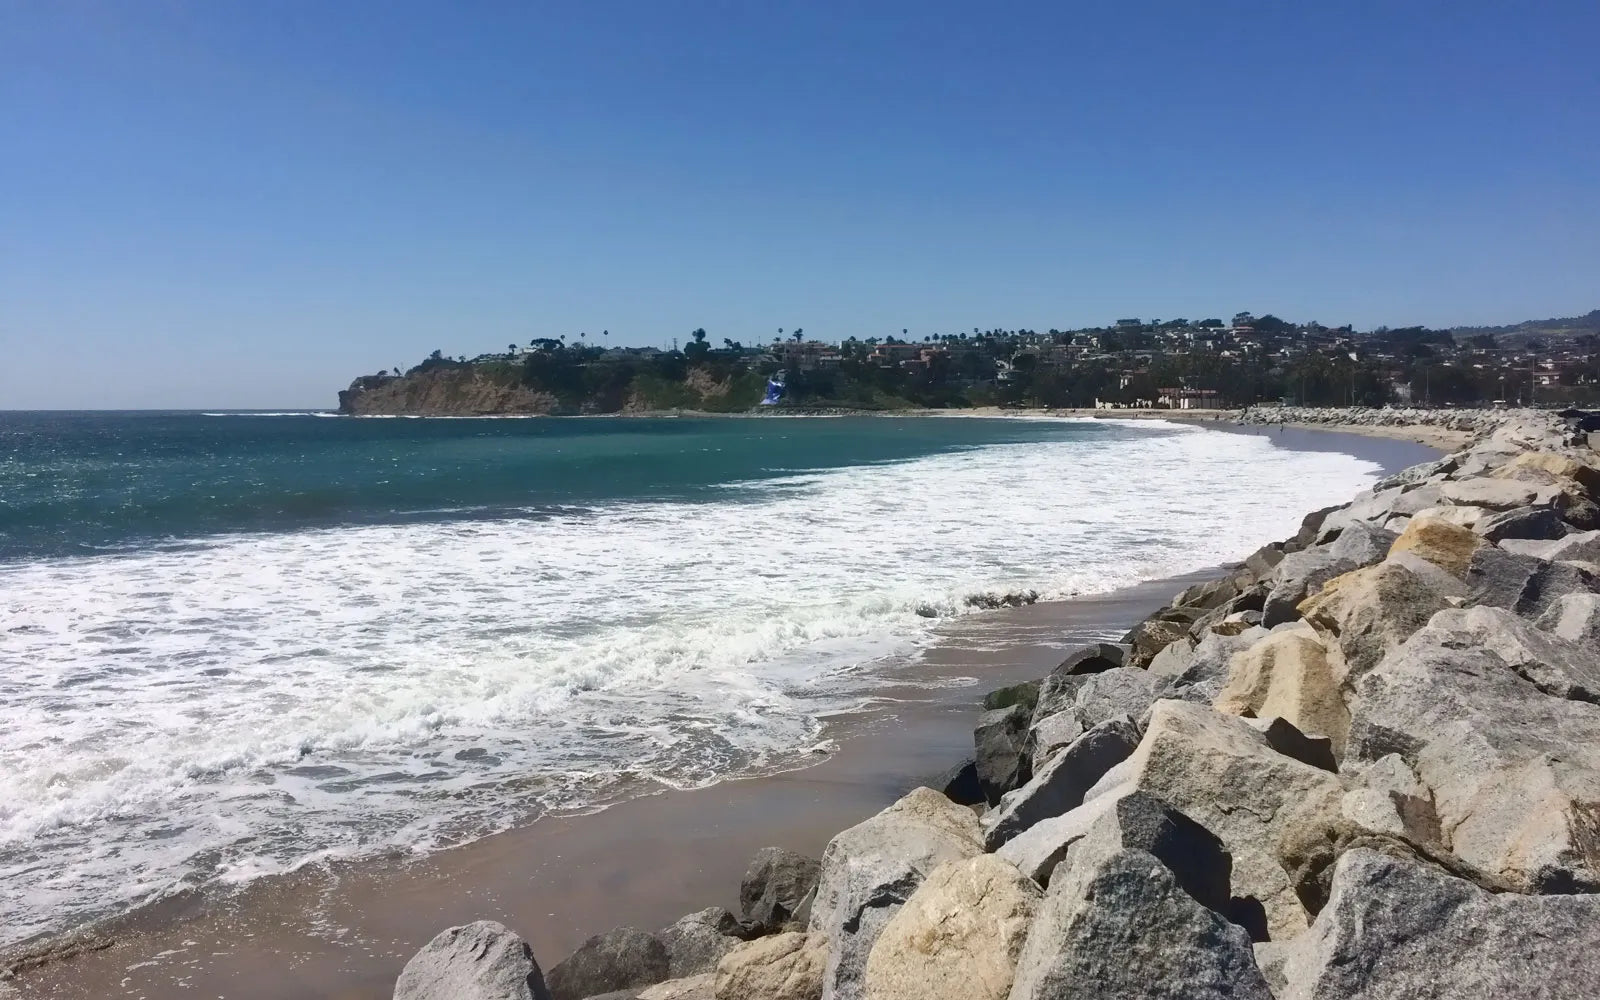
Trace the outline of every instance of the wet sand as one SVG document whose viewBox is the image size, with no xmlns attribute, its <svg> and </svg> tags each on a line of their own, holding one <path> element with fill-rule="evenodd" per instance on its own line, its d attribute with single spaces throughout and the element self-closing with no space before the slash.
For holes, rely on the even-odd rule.
<svg viewBox="0 0 1600 1000">
<path fill-rule="evenodd" d="M 497 919 L 523 934 L 547 969 L 590 935 L 624 923 L 653 930 L 706 905 L 737 909 L 738 883 L 749 857 L 760 847 L 776 844 L 816 856 L 835 833 L 877 812 L 915 785 L 969 755 L 979 692 L 1047 673 L 1070 647 L 1119 635 L 1190 583 L 1215 576 L 1215 569 L 1104 594 L 992 612 L 942 623 L 937 643 L 889 669 L 909 683 L 889 688 L 870 710 L 833 719 L 825 733 L 838 747 L 813 766 L 781 774 L 729 781 L 711 787 L 643 795 L 590 815 L 549 818 L 424 858 L 377 858 L 262 879 L 230 892 L 212 890 L 175 897 L 98 925 L 79 939 L 93 948 L 25 969 L 0 986 L 0 994 L 46 998 L 221 997 L 236 1000 L 299 997 L 375 1000 L 388 997 L 404 960 L 443 927 L 476 919 Z M 1246 427 L 1294 450 L 1334 450 L 1363 457 L 1393 471 L 1436 454 L 1413 443 L 1290 429 L 1282 432 Z"/>
</svg>

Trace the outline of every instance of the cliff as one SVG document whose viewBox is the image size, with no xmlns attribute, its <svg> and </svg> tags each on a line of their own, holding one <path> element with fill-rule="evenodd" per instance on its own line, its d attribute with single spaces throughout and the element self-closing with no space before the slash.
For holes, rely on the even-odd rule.
<svg viewBox="0 0 1600 1000">
<path fill-rule="evenodd" d="M 415 955 L 398 978 L 395 1000 L 467 995 L 575 1000 L 602 994 L 657 1000 L 1071 1000 L 1106 997 L 1285 1000 L 1594 996 L 1600 967 L 1600 455 L 1590 441 L 1592 415 L 1501 412 L 1471 417 L 1479 436 L 1468 448 L 1385 479 L 1343 506 L 1310 513 L 1294 537 L 1267 545 L 1215 580 L 1188 588 L 1121 640 L 1078 649 L 1045 678 L 988 695 L 966 764 L 832 839 L 819 862 L 769 848 L 757 855 L 740 889 L 741 919 L 719 908 L 697 912 L 655 933 L 624 927 L 595 937 L 544 973 L 515 932 L 488 921 L 447 929 Z"/>
<path fill-rule="evenodd" d="M 374 375 L 360 377 L 339 394 L 339 412 L 352 415 L 399 415 L 466 416 L 501 414 L 549 414 L 557 409 L 557 398 L 548 393 L 531 390 L 510 377 L 475 366 L 460 366 L 410 373 L 404 376 Z"/>
</svg>

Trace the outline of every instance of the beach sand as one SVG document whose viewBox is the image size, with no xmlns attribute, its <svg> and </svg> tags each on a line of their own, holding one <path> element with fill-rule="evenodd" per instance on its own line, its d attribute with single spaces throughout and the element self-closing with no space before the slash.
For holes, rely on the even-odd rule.
<svg viewBox="0 0 1600 1000">
<path fill-rule="evenodd" d="M 916 784 L 969 756 L 980 692 L 1046 674 L 1071 647 L 1119 635 L 1190 583 L 1216 576 L 1214 569 L 1105 594 L 979 614 L 942 623 L 936 643 L 889 669 L 912 683 L 888 689 L 872 708 L 833 719 L 825 735 L 838 747 L 808 768 L 688 790 L 660 790 L 584 816 L 551 817 L 430 856 L 374 858 L 263 878 L 231 891 L 212 890 L 175 896 L 54 943 L 81 951 L 22 967 L 0 990 L 31 998 L 222 997 L 232 1000 L 302 997 L 372 1000 L 389 997 L 399 969 L 414 951 L 444 927 L 477 919 L 497 919 L 521 933 L 547 969 L 588 936 L 624 924 L 652 930 L 708 905 L 737 909 L 738 882 L 753 852 L 772 844 L 817 856 L 833 835 L 881 810 Z M 1216 428 L 1263 434 L 1286 449 L 1344 451 L 1394 471 L 1434 455 L 1410 441 L 1216 424 Z"/>
</svg>

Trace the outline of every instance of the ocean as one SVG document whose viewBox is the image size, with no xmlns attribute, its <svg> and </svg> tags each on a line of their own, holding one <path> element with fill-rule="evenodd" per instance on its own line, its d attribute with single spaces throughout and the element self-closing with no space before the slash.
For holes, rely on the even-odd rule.
<svg viewBox="0 0 1600 1000">
<path fill-rule="evenodd" d="M 506 419 L 349 419 L 317 414 L 0 413 L 0 885 L 0 944 L 51 932 L 187 887 L 227 885 L 331 858 L 432 851 L 551 813 L 595 809 L 624 796 L 799 765 L 826 746 L 828 720 L 872 701 L 879 665 L 914 654 L 934 624 L 1017 593 L 1055 600 L 1219 565 L 1294 530 L 1305 511 L 1344 500 L 1376 479 L 1377 465 L 1344 454 L 1277 449 L 1269 437 L 1147 421 L 996 418 Z"/>
</svg>

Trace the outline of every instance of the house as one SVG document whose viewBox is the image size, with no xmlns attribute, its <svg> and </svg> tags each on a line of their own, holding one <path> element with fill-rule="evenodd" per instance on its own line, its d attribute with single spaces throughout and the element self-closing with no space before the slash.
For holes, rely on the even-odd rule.
<svg viewBox="0 0 1600 1000">
<path fill-rule="evenodd" d="M 1164 408 L 1185 410 L 1194 409 L 1212 409 L 1219 408 L 1221 404 L 1221 394 L 1212 389 L 1196 389 L 1173 387 L 1160 389 L 1157 405 Z"/>
</svg>

